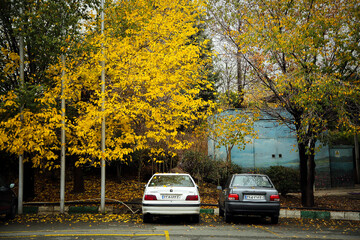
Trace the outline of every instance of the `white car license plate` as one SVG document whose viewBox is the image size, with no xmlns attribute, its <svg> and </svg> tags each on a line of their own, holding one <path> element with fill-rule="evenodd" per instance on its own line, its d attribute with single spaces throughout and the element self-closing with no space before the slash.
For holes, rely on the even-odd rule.
<svg viewBox="0 0 360 240">
<path fill-rule="evenodd" d="M 263 195 L 245 195 L 244 198 L 246 200 L 264 200 L 265 198 L 265 196 Z"/>
<path fill-rule="evenodd" d="M 180 195 L 162 195 L 162 199 L 169 200 L 176 200 L 180 199 Z"/>
</svg>

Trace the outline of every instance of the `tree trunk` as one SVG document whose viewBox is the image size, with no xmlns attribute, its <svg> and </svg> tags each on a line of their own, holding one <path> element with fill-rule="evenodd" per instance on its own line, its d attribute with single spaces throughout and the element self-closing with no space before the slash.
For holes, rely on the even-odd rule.
<svg viewBox="0 0 360 240">
<path fill-rule="evenodd" d="M 239 94 L 242 94 L 243 90 L 242 73 L 242 67 L 241 56 L 239 52 L 237 54 L 237 59 L 236 57 L 237 63 L 237 88 L 238 88 L 237 90 Z"/>
<path fill-rule="evenodd" d="M 240 98 L 239 104 L 235 107 L 239 108 L 243 106 L 244 97 L 243 93 L 244 89 L 243 72 L 242 66 L 243 68 L 243 64 L 241 60 L 242 58 L 240 53 L 240 49 L 238 48 L 237 56 L 236 61 L 237 59 L 237 87 L 238 93 L 241 99 Z"/>
<path fill-rule="evenodd" d="M 300 160 L 300 178 L 301 198 L 302 206 L 307 207 L 313 207 L 314 205 L 314 188 L 313 190 L 315 179 L 315 169 L 314 150 L 315 144 L 313 140 L 310 140 L 305 143 L 300 143 L 298 144 Z M 306 146 L 310 146 L 310 150 L 308 155 Z"/>
<path fill-rule="evenodd" d="M 227 155 L 226 164 L 226 175 L 228 178 L 229 174 L 229 173 L 231 169 L 231 153 L 232 147 L 229 146 L 225 148 L 228 150 L 226 151 Z"/>
<path fill-rule="evenodd" d="M 140 189 L 141 177 L 141 173 L 143 165 L 143 155 L 141 151 L 139 154 L 139 158 L 138 162 L 139 160 L 138 169 L 138 186 Z"/>
<path fill-rule="evenodd" d="M 119 161 L 117 162 L 116 163 L 116 170 L 117 182 L 120 183 L 122 182 L 121 177 L 122 166 L 120 161 Z"/>
<path fill-rule="evenodd" d="M 232 159 L 231 152 L 232 148 L 230 146 L 228 147 L 227 156 L 227 162 L 228 166 L 231 166 L 231 162 L 232 160 L 231 157 Z"/>
<path fill-rule="evenodd" d="M 355 169 L 356 175 L 355 173 L 356 178 L 355 179 L 355 183 L 359 184 L 360 182 L 360 162 L 359 145 L 358 136 L 355 132 L 354 138 L 355 154 Z"/>
<path fill-rule="evenodd" d="M 74 180 L 73 189 L 73 193 L 81 193 L 85 192 L 84 182 L 83 171 L 82 167 L 75 167 L 74 170 Z"/>
<path fill-rule="evenodd" d="M 24 201 L 28 201 L 32 200 L 35 196 L 35 187 L 34 170 L 32 167 L 32 162 L 28 161 L 24 163 L 24 171 L 23 180 L 24 178 L 23 187 L 23 199 Z"/>
<path fill-rule="evenodd" d="M 152 166 L 152 176 L 154 173 L 154 160 L 152 158 L 151 162 Z"/>
</svg>

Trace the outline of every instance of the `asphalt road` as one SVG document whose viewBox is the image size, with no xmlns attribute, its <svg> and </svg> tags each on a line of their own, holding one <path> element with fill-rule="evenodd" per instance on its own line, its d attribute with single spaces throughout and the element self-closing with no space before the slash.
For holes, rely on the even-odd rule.
<svg viewBox="0 0 360 240">
<path fill-rule="evenodd" d="M 158 219 L 154 222 L 150 224 L 144 224 L 138 221 L 122 222 L 113 221 L 107 222 L 100 222 L 94 221 L 86 222 L 76 221 L 54 222 L 50 221 L 40 222 L 8 222 L 0 218 L 0 239 L 33 239 L 46 240 L 91 239 L 98 240 L 121 239 L 172 240 L 183 240 L 187 239 L 196 240 L 202 240 L 209 239 L 213 240 L 236 239 L 245 239 L 249 240 L 262 239 L 360 239 L 360 222 L 354 221 L 317 220 L 291 219 L 281 218 L 279 224 L 275 225 L 258 218 L 240 218 L 230 224 L 225 223 L 219 219 L 205 218 L 204 216 L 199 224 L 191 224 L 187 219 L 177 218 L 166 218 Z"/>
</svg>

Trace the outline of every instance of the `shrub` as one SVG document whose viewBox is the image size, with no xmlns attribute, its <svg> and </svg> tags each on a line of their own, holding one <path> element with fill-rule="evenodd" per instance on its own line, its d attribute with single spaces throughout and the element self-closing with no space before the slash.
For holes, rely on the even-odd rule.
<svg viewBox="0 0 360 240">
<path fill-rule="evenodd" d="M 230 167 L 226 166 L 227 164 L 226 162 L 219 160 L 220 161 L 216 161 L 216 166 L 213 172 L 217 174 L 217 178 L 213 178 L 216 180 L 216 184 L 221 186 L 224 187 L 227 181 L 229 176 L 236 173 L 242 173 L 243 170 L 242 169 L 239 165 L 231 163 Z"/>
<path fill-rule="evenodd" d="M 205 180 L 210 175 L 214 168 L 213 164 L 213 160 L 203 153 L 194 151 L 190 151 L 185 154 L 183 159 L 180 164 L 180 166 L 183 170 L 191 175 L 195 178 L 201 181 L 201 180 Z"/>
<path fill-rule="evenodd" d="M 299 171 L 295 169 L 282 166 L 271 166 L 270 168 L 266 170 L 266 174 L 268 175 L 279 192 L 284 196 L 288 193 L 292 192 L 296 192 L 298 191 L 300 187 L 299 180 Z"/>
<path fill-rule="evenodd" d="M 193 151 L 190 151 L 185 154 L 183 159 L 180 164 L 180 167 L 186 172 L 190 174 L 195 178 L 200 181 L 204 181 L 215 184 L 219 185 L 223 185 L 226 181 L 228 176 L 233 173 L 241 173 L 241 167 L 237 165 L 233 164 L 229 167 L 226 167 L 226 163 L 221 160 L 215 160 L 202 153 Z"/>
</svg>

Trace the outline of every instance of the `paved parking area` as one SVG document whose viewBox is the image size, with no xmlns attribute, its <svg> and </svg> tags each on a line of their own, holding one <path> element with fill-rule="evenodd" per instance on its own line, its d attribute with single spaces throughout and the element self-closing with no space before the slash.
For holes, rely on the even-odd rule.
<svg viewBox="0 0 360 240">
<path fill-rule="evenodd" d="M 111 239 L 134 239 L 138 238 L 145 239 L 149 239 L 170 240 L 169 231 L 136 231 L 116 230 L 112 229 L 111 231 L 107 230 L 101 230 L 97 229 L 95 230 L 55 230 L 57 231 L 49 230 L 38 230 L 16 231 L 6 231 L 0 233 L 0 239 L 89 239 L 91 236 L 91 239 L 104 239 L 102 238 Z"/>
</svg>

